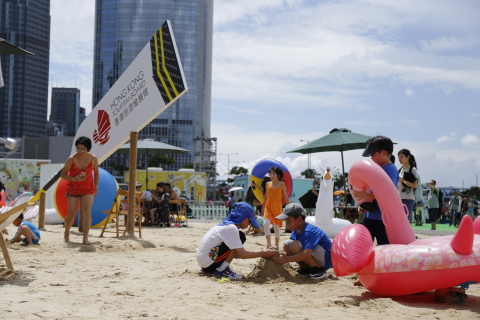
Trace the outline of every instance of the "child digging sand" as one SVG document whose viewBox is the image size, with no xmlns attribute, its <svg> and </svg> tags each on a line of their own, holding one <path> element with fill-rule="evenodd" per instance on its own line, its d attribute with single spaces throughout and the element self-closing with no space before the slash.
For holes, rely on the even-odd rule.
<svg viewBox="0 0 480 320">
<path fill-rule="evenodd" d="M 17 231 L 13 237 L 7 240 L 12 243 L 23 241 L 27 245 L 31 245 L 38 244 L 40 240 L 40 232 L 38 228 L 32 223 L 28 221 L 23 221 L 24 217 L 22 213 L 21 215 L 12 222 L 17 227 L 18 227 Z M 1 232 L 8 235 L 8 231 L 5 229 Z"/>
<path fill-rule="evenodd" d="M 196 252 L 197 261 L 203 273 L 212 274 L 218 277 L 225 277 L 229 279 L 236 280 L 242 279 L 243 276 L 232 271 L 229 267 L 234 258 L 238 258 L 245 259 L 261 257 L 270 257 L 278 253 L 278 250 L 266 249 L 256 252 L 246 251 L 242 245 L 246 240 L 246 236 L 239 228 L 243 229 L 247 228 L 250 224 L 255 228 L 259 228 L 254 216 L 253 209 L 249 204 L 243 202 L 236 203 L 228 217 L 224 219 L 221 223 L 211 228 L 202 239 Z"/>
</svg>

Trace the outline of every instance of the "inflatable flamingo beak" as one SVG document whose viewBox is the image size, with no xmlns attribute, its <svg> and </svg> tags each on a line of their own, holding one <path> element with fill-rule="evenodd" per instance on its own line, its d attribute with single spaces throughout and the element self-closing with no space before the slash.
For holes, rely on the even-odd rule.
<svg viewBox="0 0 480 320">
<path fill-rule="evenodd" d="M 330 171 L 330 167 L 328 167 L 326 169 L 328 173 Z"/>
</svg>

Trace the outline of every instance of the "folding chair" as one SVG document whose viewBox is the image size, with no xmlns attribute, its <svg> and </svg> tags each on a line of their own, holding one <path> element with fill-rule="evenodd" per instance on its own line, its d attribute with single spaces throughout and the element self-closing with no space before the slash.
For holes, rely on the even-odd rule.
<svg viewBox="0 0 480 320">
<path fill-rule="evenodd" d="M 103 237 L 104 232 L 115 233 L 118 238 L 123 231 L 122 236 L 126 234 L 127 230 L 127 222 L 128 208 L 122 208 L 121 203 L 126 201 L 120 199 L 120 197 L 127 196 L 128 198 L 129 192 L 124 190 L 118 189 L 117 193 L 114 199 L 110 210 L 102 211 L 103 213 L 107 213 L 108 215 L 102 230 L 100 237 Z M 141 205 L 141 198 L 142 192 L 135 192 L 135 208 L 134 213 L 135 219 L 138 219 L 138 229 L 139 237 L 142 237 L 141 233 L 142 217 L 143 217 Z M 114 216 L 115 222 L 115 231 L 111 231 L 105 230 L 110 220 L 110 216 Z M 124 217 L 124 230 L 119 225 L 119 220 L 121 215 L 125 216 Z"/>
</svg>

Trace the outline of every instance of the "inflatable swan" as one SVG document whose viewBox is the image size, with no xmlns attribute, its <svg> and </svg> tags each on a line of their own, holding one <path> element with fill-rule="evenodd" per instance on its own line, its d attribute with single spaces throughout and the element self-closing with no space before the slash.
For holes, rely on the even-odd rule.
<svg viewBox="0 0 480 320">
<path fill-rule="evenodd" d="M 325 232 L 327 236 L 333 238 L 342 229 L 347 226 L 352 225 L 350 221 L 342 219 L 332 218 L 331 213 L 333 209 L 333 180 L 331 175 L 336 169 L 335 167 L 331 172 L 328 166 L 326 170 L 320 167 L 323 178 L 320 184 L 320 188 L 318 198 L 316 203 L 315 216 L 308 216 L 305 221 L 316 226 Z"/>
<path fill-rule="evenodd" d="M 371 235 L 363 225 L 351 225 L 341 230 L 334 239 L 331 250 L 332 262 L 336 276 L 343 276 L 356 273 L 365 288 L 376 294 L 394 296 L 412 294 L 420 292 L 457 286 L 468 281 L 480 281 L 480 218 L 473 222 L 470 216 L 463 217 L 457 232 L 454 236 L 445 236 L 416 240 L 407 219 L 396 188 L 383 170 L 376 164 L 368 160 L 360 160 L 353 165 L 349 174 L 350 182 L 354 187 L 363 188 L 366 183 L 375 194 L 380 207 L 382 211 L 382 215 L 391 244 L 373 247 Z"/>
</svg>

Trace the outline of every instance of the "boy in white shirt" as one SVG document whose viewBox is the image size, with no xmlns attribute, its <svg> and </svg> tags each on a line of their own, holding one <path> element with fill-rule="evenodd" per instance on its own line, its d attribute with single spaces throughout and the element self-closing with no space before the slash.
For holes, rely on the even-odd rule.
<svg viewBox="0 0 480 320">
<path fill-rule="evenodd" d="M 196 252 L 197 261 L 201 268 L 201 272 L 214 275 L 218 277 L 225 277 L 234 280 L 238 280 L 243 278 L 243 276 L 232 271 L 229 266 L 234 258 L 238 258 L 245 259 L 261 257 L 269 257 L 278 254 L 278 250 L 266 249 L 256 252 L 246 251 L 242 245 L 246 240 L 245 234 L 238 229 L 246 229 L 250 224 L 255 228 L 260 228 L 255 219 L 253 207 L 245 202 L 235 203 L 235 205 L 228 217 L 224 219 L 221 223 L 211 228 L 202 239 Z"/>
</svg>

